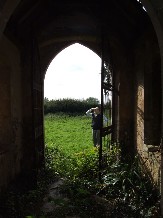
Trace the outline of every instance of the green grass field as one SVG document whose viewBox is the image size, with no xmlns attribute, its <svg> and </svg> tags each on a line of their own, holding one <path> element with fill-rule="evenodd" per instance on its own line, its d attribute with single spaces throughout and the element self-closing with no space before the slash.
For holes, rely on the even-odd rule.
<svg viewBox="0 0 163 218">
<path fill-rule="evenodd" d="M 91 173 L 92 179 L 97 176 L 97 171 L 96 173 L 98 166 L 98 149 L 93 146 L 92 138 L 91 119 L 85 115 L 81 116 L 70 116 L 62 114 L 63 115 L 50 115 L 45 117 L 45 132 L 46 154 L 46 163 L 50 165 L 58 176 L 63 176 L 72 180 L 80 179 L 84 174 L 87 180 L 90 177 L 87 172 Z"/>
<path fill-rule="evenodd" d="M 49 147 L 57 146 L 62 147 L 63 150 L 71 153 L 84 151 L 86 149 L 91 149 L 93 145 L 92 143 L 91 122 L 91 118 L 88 117 L 84 115 L 83 116 L 79 116 L 71 117 L 63 114 L 62 116 L 57 115 L 53 115 L 45 116 L 45 144 Z"/>
</svg>

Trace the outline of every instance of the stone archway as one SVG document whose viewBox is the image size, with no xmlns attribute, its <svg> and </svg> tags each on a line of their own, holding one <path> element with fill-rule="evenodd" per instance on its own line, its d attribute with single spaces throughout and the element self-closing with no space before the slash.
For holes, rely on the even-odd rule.
<svg viewBox="0 0 163 218">
<path fill-rule="evenodd" d="M 44 73 L 49 63 L 51 57 L 55 55 L 61 50 L 69 44 L 76 42 L 81 42 L 100 55 L 101 51 L 101 25 L 105 30 L 106 39 L 110 42 L 110 50 L 112 54 L 116 73 L 115 83 L 121 94 L 121 98 L 119 104 L 120 109 L 119 124 L 119 134 L 121 138 L 124 134 L 133 141 L 131 144 L 137 140 L 134 137 L 135 124 L 134 112 L 136 107 L 135 98 L 135 83 L 133 78 L 141 76 L 144 73 L 142 69 L 133 68 L 134 63 L 135 41 L 140 47 L 137 53 L 137 59 L 139 59 L 139 53 L 145 54 L 145 50 L 141 46 L 138 41 L 145 31 L 142 24 L 150 29 L 150 25 L 147 17 L 141 10 L 140 15 L 140 20 L 136 13 L 140 10 L 136 0 L 130 1 L 123 3 L 119 0 L 115 1 L 110 1 L 110 8 L 103 7 L 102 3 L 93 2 L 94 8 L 90 2 L 85 8 L 85 3 L 72 1 L 72 5 L 65 2 L 57 3 L 54 1 L 49 1 L 45 3 L 38 1 L 23 1 L 16 0 L 11 2 L 6 0 L 0 4 L 1 12 L 0 34 L 1 38 L 0 43 L 5 45 L 9 53 L 13 53 L 14 66 L 15 70 L 11 70 L 12 63 L 8 61 L 6 56 L 5 66 L 0 65 L 0 81 L 3 81 L 8 72 L 9 78 L 6 83 L 6 94 L 8 97 L 7 115 L 4 114 L 0 117 L 8 122 L 8 126 L 3 129 L 5 139 L 2 143 L 8 140 L 13 143 L 8 143 L 10 153 L 3 155 L 3 163 L 1 167 L 1 173 L 4 174 L 4 182 L 1 186 L 6 185 L 21 172 L 35 170 L 43 159 L 44 153 L 43 154 L 44 145 L 42 104 L 43 100 L 43 83 Z M 163 11 L 163 5 L 162 1 L 155 1 L 141 0 L 144 5 L 153 24 L 158 40 L 160 54 L 155 46 L 156 59 L 151 58 L 155 64 L 159 55 L 161 55 L 162 71 L 163 74 L 163 24 L 161 18 Z M 15 153 L 14 157 L 11 152 L 11 144 L 14 144 Z M 4 57 L 2 49 L 0 51 L 0 57 Z M 146 36 L 145 36 L 148 42 L 154 42 Z M 127 152 L 131 148 L 127 146 Z M 128 106 L 134 105 L 133 109 Z M 134 73 L 139 71 L 141 74 Z M 103 1 L 105 7 L 106 2 Z M 152 66 L 148 66 L 151 70 Z"/>
</svg>

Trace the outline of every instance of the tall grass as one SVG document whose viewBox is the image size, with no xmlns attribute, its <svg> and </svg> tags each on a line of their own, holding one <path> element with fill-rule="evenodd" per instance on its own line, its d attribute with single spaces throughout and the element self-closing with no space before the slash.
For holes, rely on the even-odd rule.
<svg viewBox="0 0 163 218">
<path fill-rule="evenodd" d="M 79 178 L 79 174 L 82 174 L 84 167 L 85 169 L 85 177 L 86 175 L 86 168 L 93 169 L 94 172 L 96 172 L 95 170 L 98 166 L 98 154 L 97 149 L 93 147 L 91 127 L 91 119 L 85 116 L 86 115 L 80 116 L 70 116 L 62 114 L 63 115 L 51 115 L 45 117 L 45 123 L 46 129 L 45 127 L 46 157 L 46 163 L 53 167 L 54 172 L 57 174 L 71 180 Z M 89 165 L 93 165 L 92 167 Z M 53 153 L 53 159 L 52 155 Z M 93 176 L 93 174 L 90 175 Z"/>
<path fill-rule="evenodd" d="M 62 150 L 66 153 L 72 154 L 78 152 L 83 151 L 87 149 L 91 149 L 92 148 L 91 125 L 91 119 L 84 115 L 82 116 L 70 116 L 63 114 L 55 115 L 51 114 L 53 115 L 49 115 L 45 116 L 45 144 L 50 148 L 51 148 L 55 146 L 62 148 Z"/>
<path fill-rule="evenodd" d="M 121 163 L 118 158 L 120 150 L 116 145 L 112 145 L 109 149 L 103 147 L 102 178 L 102 183 L 98 181 L 99 165 L 99 160 L 98 148 L 94 148 L 92 141 L 91 122 L 90 118 L 84 116 L 71 116 L 63 114 L 45 116 L 45 141 L 46 145 L 45 152 L 45 168 L 41 169 L 38 175 L 38 185 L 36 190 L 32 190 L 22 195 L 15 193 L 10 193 L 6 208 L 6 212 L 7 216 L 1 216 L 5 218 L 20 218 L 28 216 L 34 218 L 73 217 L 77 216 L 83 218 L 88 217 L 107 218 L 112 217 L 117 218 L 121 217 L 130 218 L 157 218 L 161 217 L 159 204 L 160 200 L 157 190 L 150 182 L 146 176 L 141 171 L 137 158 L 131 163 Z M 55 182 L 57 178 L 64 178 L 64 183 L 60 191 L 70 200 L 50 198 L 49 201 L 54 204 L 56 209 L 51 213 L 42 213 L 40 206 L 50 183 Z"/>
<path fill-rule="evenodd" d="M 83 202 L 83 198 L 88 199 L 92 195 L 101 196 L 111 202 L 109 212 L 108 212 L 106 207 L 101 210 L 105 210 L 104 217 L 115 217 L 123 216 L 132 218 L 137 217 L 159 217 L 159 195 L 155 188 L 141 171 L 137 159 L 131 163 L 121 163 L 117 158 L 119 154 L 119 148 L 113 145 L 110 150 L 104 147 L 103 150 L 104 167 L 102 173 L 103 184 L 99 183 L 98 178 L 98 149 L 93 147 L 92 141 L 91 130 L 90 126 L 91 122 L 90 118 L 83 116 L 72 117 L 65 115 L 60 116 L 52 115 L 45 118 L 46 133 L 45 131 L 47 149 L 46 147 L 47 157 L 47 166 L 51 167 L 55 171 L 56 175 L 63 176 L 66 180 L 64 191 L 73 199 L 78 199 L 73 202 L 79 204 L 79 199 Z M 101 205 L 98 209 L 98 213 L 104 205 Z M 88 208 L 88 205 L 84 206 Z"/>
</svg>

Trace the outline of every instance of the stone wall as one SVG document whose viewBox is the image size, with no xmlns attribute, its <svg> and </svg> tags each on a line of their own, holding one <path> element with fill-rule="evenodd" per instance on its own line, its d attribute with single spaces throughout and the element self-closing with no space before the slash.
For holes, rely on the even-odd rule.
<svg viewBox="0 0 163 218">
<path fill-rule="evenodd" d="M 146 30 L 146 34 L 141 35 L 135 46 L 133 55 L 132 48 L 125 52 L 118 52 L 120 48 L 116 48 L 118 56 L 113 58 L 116 62 L 119 56 L 121 63 L 117 62 L 116 70 L 118 73 L 116 80 L 116 86 L 120 94 L 117 101 L 118 110 L 116 114 L 118 124 L 119 121 L 118 132 L 120 139 L 124 140 L 128 143 L 125 152 L 132 152 L 134 143 L 145 169 L 149 172 L 156 184 L 160 184 L 160 153 L 159 149 L 161 132 L 161 119 L 160 115 L 163 111 L 161 106 L 163 99 L 161 100 L 161 75 L 160 68 L 163 71 L 163 0 L 142 0 L 143 3 L 151 19 L 158 37 L 160 50 L 159 51 L 157 39 L 152 29 Z M 32 67 L 35 63 L 33 59 L 32 40 L 30 25 L 26 25 L 29 29 L 29 36 L 26 32 L 19 30 L 20 26 L 13 23 L 13 37 L 18 41 L 17 34 L 21 32 L 21 38 L 24 42 L 19 42 L 21 45 L 21 56 L 19 50 L 8 40 L 3 35 L 8 21 L 14 12 L 20 0 L 4 0 L 0 5 L 0 49 L 0 97 L 1 101 L 0 114 L 0 172 L 1 178 L 0 183 L 0 187 L 6 186 L 20 171 L 24 172 L 31 169 L 36 162 L 36 138 L 42 132 L 41 117 L 40 122 L 36 123 L 33 106 L 35 105 L 37 98 L 34 101 L 33 94 L 33 90 L 40 91 L 42 87 L 40 88 L 41 81 L 35 81 L 35 86 L 33 83 L 33 73 L 37 71 L 40 66 Z M 41 57 L 44 62 L 42 62 L 41 71 L 45 71 L 53 54 L 59 52 L 64 43 L 69 39 L 64 36 L 64 40 L 62 45 L 58 40 L 53 46 L 51 41 L 47 49 L 41 48 Z M 43 137 L 39 139 L 37 144 L 43 143 Z M 110 26 L 108 26 L 109 34 L 113 36 L 113 34 L 110 30 Z M 23 20 L 29 14 L 23 14 Z M 123 30 L 130 33 L 130 29 Z M 100 42 L 97 42 L 92 45 L 94 46 Z M 42 102 L 40 99 L 40 106 Z M 40 26 L 41 29 L 45 29 Z M 60 33 L 58 38 L 60 39 Z M 162 66 L 160 66 L 162 60 Z M 41 91 L 40 97 L 42 97 Z"/>
<path fill-rule="evenodd" d="M 136 76 L 135 89 L 135 137 L 135 141 L 136 149 L 140 158 L 142 165 L 145 170 L 150 176 L 153 182 L 159 186 L 160 186 L 160 166 L 161 154 L 160 149 L 161 127 L 161 72 L 160 55 L 160 51 L 158 45 L 157 39 L 151 27 L 140 37 L 135 46 L 135 62 L 134 64 Z"/>
<path fill-rule="evenodd" d="M 22 143 L 22 117 L 21 108 L 22 110 L 21 101 L 21 78 L 20 73 L 21 75 L 20 64 L 20 57 L 18 49 L 8 40 L 4 36 L 1 38 L 0 45 L 1 48 L 0 53 L 0 97 L 1 101 L 0 114 L 0 170 L 1 179 L 0 182 L 0 190 L 7 186 L 12 179 L 20 172 L 22 155 L 21 149 Z"/>
</svg>

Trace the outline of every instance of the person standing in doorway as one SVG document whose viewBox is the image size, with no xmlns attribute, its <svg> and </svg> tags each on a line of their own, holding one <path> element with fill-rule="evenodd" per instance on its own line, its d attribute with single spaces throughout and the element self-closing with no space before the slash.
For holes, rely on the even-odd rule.
<svg viewBox="0 0 163 218">
<path fill-rule="evenodd" d="M 95 147 L 101 146 L 100 145 L 100 137 L 101 121 L 101 112 L 100 107 L 95 107 L 97 108 L 92 108 L 87 111 L 86 114 L 87 116 L 91 116 L 92 118 L 92 131 L 93 143 Z M 106 118 L 107 119 L 105 116 L 104 119 Z"/>
</svg>

